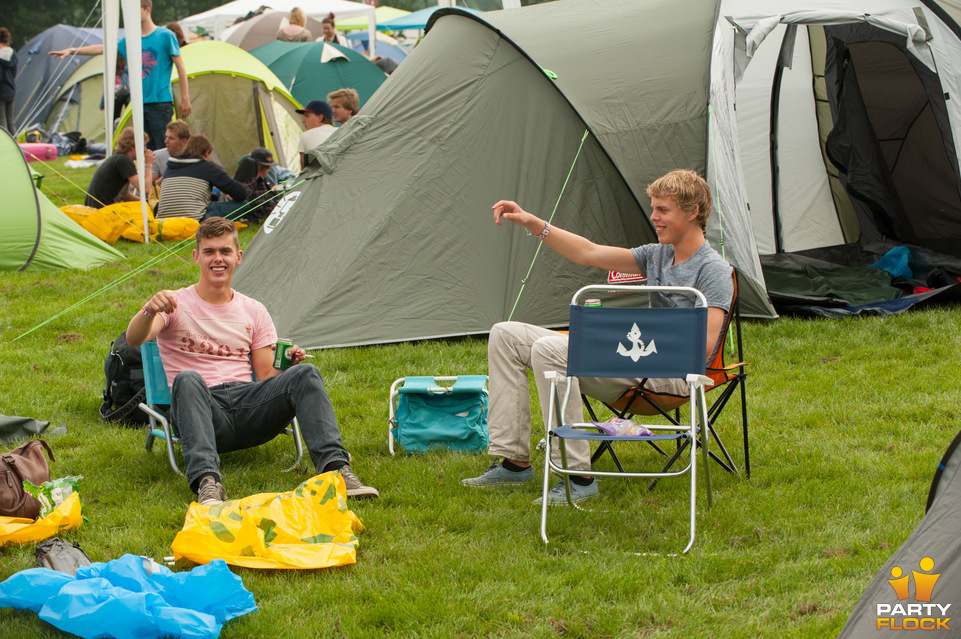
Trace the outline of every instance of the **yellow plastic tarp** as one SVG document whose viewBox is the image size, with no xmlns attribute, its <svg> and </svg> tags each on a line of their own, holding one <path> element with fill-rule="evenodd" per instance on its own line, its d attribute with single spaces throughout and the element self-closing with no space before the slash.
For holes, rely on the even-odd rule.
<svg viewBox="0 0 961 639">
<path fill-rule="evenodd" d="M 184 525 L 171 544 L 175 558 L 186 558 L 202 565 L 219 558 L 232 565 L 263 569 L 315 569 L 356 563 L 357 533 L 364 529 L 360 519 L 347 508 L 345 483 L 339 473 L 329 472 L 310 478 L 291 492 L 258 494 L 238 500 L 229 500 L 218 506 L 202 506 L 195 502 L 189 506 Z"/>
<path fill-rule="evenodd" d="M 62 211 L 88 231 L 103 241 L 112 244 L 122 237 L 130 241 L 143 243 L 143 218 L 140 202 L 120 202 L 98 209 L 81 205 L 70 205 L 61 207 Z M 199 225 L 199 220 L 181 217 L 156 219 L 148 206 L 148 229 L 152 241 L 176 241 L 193 237 Z"/>
<path fill-rule="evenodd" d="M 56 509 L 45 517 L 36 521 L 25 518 L 0 517 L 0 547 L 10 544 L 19 544 L 46 539 L 69 529 L 79 527 L 82 521 L 81 512 L 81 504 L 78 492 L 73 492 Z"/>
</svg>

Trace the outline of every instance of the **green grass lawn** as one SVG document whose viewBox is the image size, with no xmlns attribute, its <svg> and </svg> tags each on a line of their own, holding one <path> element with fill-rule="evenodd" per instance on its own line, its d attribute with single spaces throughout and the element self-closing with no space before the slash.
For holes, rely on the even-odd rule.
<svg viewBox="0 0 961 639">
<path fill-rule="evenodd" d="M 223 637 L 529 636 L 534 637 L 835 637 L 869 580 L 919 521 L 935 466 L 958 429 L 958 395 L 953 372 L 961 346 L 961 316 L 954 307 L 932 307 L 885 319 L 750 321 L 745 326 L 752 453 L 751 479 L 713 471 L 715 505 L 709 512 L 699 501 L 697 541 L 688 556 L 677 557 L 686 535 L 686 480 L 664 481 L 650 494 L 642 481 L 601 481 L 601 496 L 584 511 L 552 510 L 549 547 L 539 537 L 538 485 L 506 490 L 470 490 L 458 481 L 481 472 L 488 457 L 437 452 L 422 456 L 388 455 L 386 439 L 388 386 L 403 375 L 486 373 L 486 339 L 463 339 L 320 351 L 310 363 L 322 371 L 358 475 L 381 491 L 380 500 L 350 504 L 364 523 L 356 565 L 312 572 L 235 569 L 256 599 L 259 611 L 228 623 Z M 117 246 L 129 259 L 91 271 L 0 273 L 0 413 L 35 417 L 68 426 L 68 434 L 54 441 L 53 475 L 80 475 L 86 524 L 65 534 L 97 562 L 131 553 L 160 558 L 168 554 L 192 496 L 184 480 L 171 474 L 160 443 L 151 454 L 143 449 L 143 431 L 106 424 L 97 419 L 107 347 L 155 290 L 188 285 L 197 277 L 188 248 L 14 343 L 14 338 L 159 254 L 162 248 L 121 242 Z M 230 496 L 289 490 L 311 475 L 283 472 L 293 454 L 289 441 L 282 437 L 261 448 L 227 455 L 222 464 Z M 0 610 L 0 623 L 9 637 L 61 636 L 34 614 Z M 0 579 L 35 565 L 31 545 L 0 549 Z M 77 191 L 44 167 L 44 189 L 57 204 L 77 201 Z M 739 423 L 731 410 L 720 430 L 740 465 Z M 622 459 L 639 461 L 653 453 L 619 449 Z M 70 180 L 86 183 L 90 170 L 70 172 Z M 241 231 L 242 246 L 252 240 L 254 229 Z M 542 438 L 542 424 L 536 420 L 532 442 Z"/>
</svg>

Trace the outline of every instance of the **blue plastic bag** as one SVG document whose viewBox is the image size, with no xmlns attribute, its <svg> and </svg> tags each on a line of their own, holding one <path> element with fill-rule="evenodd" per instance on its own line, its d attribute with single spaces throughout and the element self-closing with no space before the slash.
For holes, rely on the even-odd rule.
<svg viewBox="0 0 961 639">
<path fill-rule="evenodd" d="M 79 568 L 75 577 L 43 568 L 23 570 L 0 584 L 0 606 L 38 611 L 41 618 L 61 630 L 83 637 L 149 638 L 165 637 L 216 638 L 226 621 L 256 610 L 253 595 L 244 588 L 241 578 L 231 572 L 225 562 L 218 560 L 184 573 L 175 573 L 151 560 L 125 554 L 120 559 Z"/>
</svg>

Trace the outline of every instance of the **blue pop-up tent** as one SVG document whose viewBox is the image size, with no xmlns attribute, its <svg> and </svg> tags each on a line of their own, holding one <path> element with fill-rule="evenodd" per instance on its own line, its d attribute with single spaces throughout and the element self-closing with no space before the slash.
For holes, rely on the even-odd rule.
<svg viewBox="0 0 961 639">
<path fill-rule="evenodd" d="M 432 6 L 392 20 L 377 24 L 377 29 L 384 31 L 395 31 L 419 29 L 424 30 L 428 22 L 433 13 L 442 7 L 437 6 Z M 478 14 L 483 12 L 465 7 L 458 7 L 459 10 L 471 13 Z"/>
</svg>

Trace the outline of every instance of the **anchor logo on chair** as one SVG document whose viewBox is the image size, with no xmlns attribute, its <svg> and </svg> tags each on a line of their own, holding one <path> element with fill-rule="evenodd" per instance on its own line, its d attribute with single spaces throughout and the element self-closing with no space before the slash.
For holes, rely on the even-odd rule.
<svg viewBox="0 0 961 639">
<path fill-rule="evenodd" d="M 646 347 L 641 339 L 641 331 L 635 322 L 627 337 L 632 344 L 632 349 L 627 349 L 620 341 L 618 344 L 617 353 L 622 356 L 629 357 L 636 363 L 640 357 L 644 357 L 658 352 L 653 338 Z"/>
</svg>

